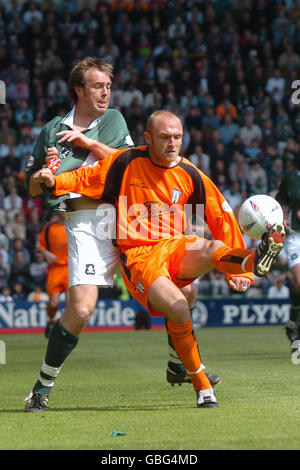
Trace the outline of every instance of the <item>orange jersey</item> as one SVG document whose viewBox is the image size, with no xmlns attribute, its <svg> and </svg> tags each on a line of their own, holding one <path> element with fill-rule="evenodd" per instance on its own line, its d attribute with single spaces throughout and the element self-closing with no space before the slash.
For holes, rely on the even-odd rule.
<svg viewBox="0 0 300 470">
<path fill-rule="evenodd" d="M 152 162 L 146 146 L 129 149 L 123 149 L 100 161 L 95 166 L 78 169 L 55 176 L 56 186 L 53 193 L 58 196 L 65 194 L 70 191 L 113 204 L 117 207 L 118 220 L 116 235 L 117 242 L 122 252 L 132 247 L 144 245 L 154 245 L 163 239 L 182 237 L 188 227 L 187 215 L 198 213 L 206 222 L 214 239 L 223 241 L 226 245 L 232 248 L 245 248 L 245 243 L 233 211 L 219 190 L 209 178 L 187 159 L 183 158 L 176 166 L 169 168 L 157 165 Z M 251 273 L 247 277 L 253 278 Z"/>
<path fill-rule="evenodd" d="M 54 220 L 49 222 L 43 227 L 42 231 L 39 236 L 37 242 L 37 250 L 47 250 L 53 253 L 57 258 L 56 265 L 68 265 L 68 250 L 67 239 L 65 231 L 65 225 Z"/>
</svg>

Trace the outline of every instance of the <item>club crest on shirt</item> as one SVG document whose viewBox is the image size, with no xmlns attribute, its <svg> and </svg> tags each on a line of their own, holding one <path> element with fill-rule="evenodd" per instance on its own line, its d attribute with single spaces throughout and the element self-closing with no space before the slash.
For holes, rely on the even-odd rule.
<svg viewBox="0 0 300 470">
<path fill-rule="evenodd" d="M 177 203 L 179 200 L 181 196 L 182 192 L 181 190 L 173 189 L 171 195 L 171 199 L 172 203 Z"/>
<path fill-rule="evenodd" d="M 60 151 L 59 156 L 62 159 L 66 158 L 70 152 L 73 152 L 74 148 L 74 147 L 72 143 L 64 142 L 64 143 Z"/>
<path fill-rule="evenodd" d="M 86 264 L 85 274 L 90 275 L 95 275 L 95 268 L 94 264 Z"/>
<path fill-rule="evenodd" d="M 139 280 L 137 285 L 136 288 L 140 293 L 143 293 L 145 289 L 143 284 L 141 280 Z"/>
</svg>

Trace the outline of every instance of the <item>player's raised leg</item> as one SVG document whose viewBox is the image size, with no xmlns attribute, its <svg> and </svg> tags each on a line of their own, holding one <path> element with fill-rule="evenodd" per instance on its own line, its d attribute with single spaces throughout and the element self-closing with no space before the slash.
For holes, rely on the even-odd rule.
<svg viewBox="0 0 300 470">
<path fill-rule="evenodd" d="M 192 243 L 187 244 L 185 254 L 181 261 L 177 275 L 178 279 L 185 279 L 196 278 L 215 268 L 221 272 L 235 275 L 252 272 L 258 276 L 262 277 L 267 275 L 273 263 L 279 254 L 283 247 L 285 236 L 284 224 L 275 224 L 264 235 L 260 243 L 255 252 L 244 248 L 230 248 L 220 241 L 202 239 L 200 238 Z"/>
</svg>

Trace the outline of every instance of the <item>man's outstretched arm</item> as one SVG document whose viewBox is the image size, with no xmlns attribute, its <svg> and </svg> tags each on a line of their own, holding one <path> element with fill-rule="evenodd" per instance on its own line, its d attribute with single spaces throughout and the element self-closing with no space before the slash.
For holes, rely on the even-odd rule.
<svg viewBox="0 0 300 470">
<path fill-rule="evenodd" d="M 103 184 L 101 184 L 100 171 L 100 161 L 99 164 L 93 167 L 87 167 L 67 172 L 62 173 L 56 176 L 52 174 L 51 170 L 47 168 L 43 168 L 35 173 L 33 177 L 36 183 L 44 183 L 46 187 L 52 190 L 52 191 L 55 196 L 59 196 L 67 194 L 70 192 L 78 193 L 91 198 L 100 199 L 103 189 Z"/>
</svg>

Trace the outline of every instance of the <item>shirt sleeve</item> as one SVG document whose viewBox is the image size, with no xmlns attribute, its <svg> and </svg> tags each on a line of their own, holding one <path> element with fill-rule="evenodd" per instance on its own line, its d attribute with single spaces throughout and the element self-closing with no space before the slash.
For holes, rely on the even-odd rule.
<svg viewBox="0 0 300 470">
<path fill-rule="evenodd" d="M 40 170 L 45 162 L 46 153 L 45 146 L 45 141 L 46 135 L 45 128 L 42 128 L 31 155 L 26 165 L 26 185 L 28 189 L 30 178 L 36 171 Z"/>
<path fill-rule="evenodd" d="M 79 168 L 73 171 L 65 172 L 55 176 L 55 187 L 52 192 L 54 196 L 61 196 L 70 192 L 76 193 L 95 199 L 101 199 L 102 194 L 105 186 L 107 174 L 112 164 L 124 150 L 120 150 L 102 160 L 97 161 L 97 165 Z"/>
</svg>

